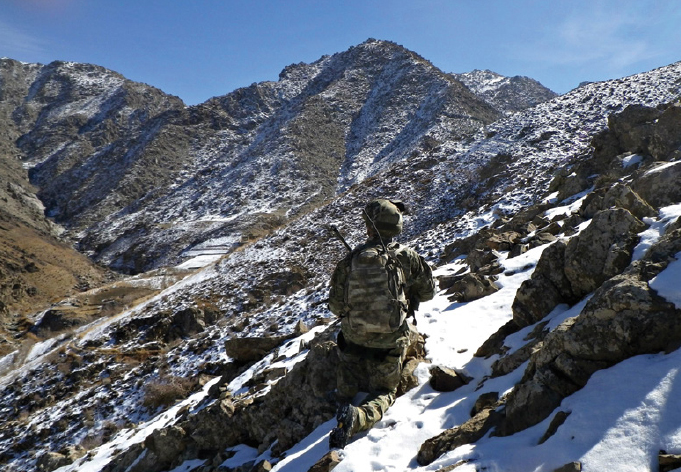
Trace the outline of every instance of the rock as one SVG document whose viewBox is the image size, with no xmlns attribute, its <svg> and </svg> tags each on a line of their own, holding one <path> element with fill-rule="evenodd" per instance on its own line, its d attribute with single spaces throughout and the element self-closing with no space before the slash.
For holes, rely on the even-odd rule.
<svg viewBox="0 0 681 472">
<path fill-rule="evenodd" d="M 547 430 L 537 444 L 542 444 L 548 440 L 552 436 L 556 433 L 558 429 L 567 419 L 572 412 L 558 411 L 552 420 Z"/>
<path fill-rule="evenodd" d="M 300 335 L 310 332 L 310 328 L 306 325 L 302 319 L 296 323 L 294 330 L 294 333 L 299 336 Z"/>
<path fill-rule="evenodd" d="M 273 466 L 272 465 L 269 461 L 265 460 L 263 460 L 255 465 L 250 471 L 251 472 L 267 472 L 271 471 Z"/>
<path fill-rule="evenodd" d="M 554 470 L 553 472 L 581 472 L 582 470 L 582 466 L 580 462 L 573 462 L 566 464 Z"/>
<path fill-rule="evenodd" d="M 677 161 L 672 163 L 660 163 L 650 170 L 646 172 L 632 183 L 632 189 L 653 207 L 658 208 L 681 201 L 681 161 Z"/>
<path fill-rule="evenodd" d="M 433 389 L 440 392 L 451 392 L 469 383 L 472 379 L 464 374 L 443 366 L 435 366 L 430 369 L 431 378 L 430 379 L 430 384 Z"/>
<path fill-rule="evenodd" d="M 665 351 L 678 347 L 681 340 L 681 310 L 660 297 L 649 287 L 648 282 L 670 262 L 663 254 L 676 254 L 681 248 L 680 230 L 675 229 L 664 236 L 642 260 L 632 263 L 625 272 L 607 281 L 595 292 L 578 317 L 568 319 L 548 335 L 534 353 L 522 380 L 508 397 L 503 424 L 499 429 L 502 435 L 512 434 L 540 422 L 559 406 L 562 399 L 583 387 L 594 372 L 636 355 Z"/>
<path fill-rule="evenodd" d="M 38 471 L 43 472 L 50 472 L 59 468 L 67 465 L 71 463 L 67 457 L 63 454 L 55 452 L 47 452 L 40 457 L 37 462 Z"/>
<path fill-rule="evenodd" d="M 569 281 L 572 292 L 577 300 L 592 292 L 606 280 L 622 272 L 630 262 L 634 247 L 638 241 L 637 233 L 644 229 L 645 225 L 627 210 L 617 208 L 610 210 L 605 210 L 596 214 L 587 228 L 578 236 L 572 238 L 568 243 L 565 249 L 565 276 Z"/>
<path fill-rule="evenodd" d="M 538 233 L 542 234 L 543 233 L 547 233 L 552 235 L 555 236 L 561 233 L 562 231 L 562 226 L 558 223 L 554 221 L 548 225 L 538 230 Z"/>
<path fill-rule="evenodd" d="M 257 361 L 261 359 L 272 350 L 282 344 L 292 336 L 267 336 L 265 337 L 245 337 L 228 339 L 225 343 L 226 354 L 230 357 L 238 364 L 244 364 Z"/>
<path fill-rule="evenodd" d="M 499 287 L 495 284 L 493 279 L 487 276 L 469 273 L 459 277 L 457 281 L 453 282 L 446 293 L 453 295 L 449 299 L 450 301 L 465 302 L 473 301 L 499 291 Z"/>
<path fill-rule="evenodd" d="M 556 236 L 548 232 L 540 232 L 535 235 L 529 239 L 528 244 L 530 249 L 551 243 L 557 240 Z"/>
<path fill-rule="evenodd" d="M 607 190 L 603 197 L 602 204 L 602 209 L 606 209 L 614 207 L 622 208 L 630 211 L 633 215 L 639 219 L 656 215 L 655 209 L 650 205 L 627 185 L 621 183 L 617 183 Z"/>
<path fill-rule="evenodd" d="M 529 250 L 529 246 L 528 244 L 524 244 L 520 243 L 522 244 L 515 244 L 510 250 L 508 256 L 509 259 L 523 254 Z"/>
<path fill-rule="evenodd" d="M 503 343 L 507 336 L 516 332 L 521 329 L 513 319 L 506 323 L 483 343 L 478 349 L 475 354 L 475 357 L 481 357 L 488 358 L 496 354 L 501 355 L 505 352 L 503 349 Z"/>
<path fill-rule="evenodd" d="M 151 435 L 146 438 L 144 442 L 145 447 L 154 453 L 159 462 L 166 464 L 171 464 L 175 459 L 185 448 L 185 441 L 186 433 L 180 426 L 171 426 L 166 428 L 154 430 Z"/>
<path fill-rule="evenodd" d="M 502 418 L 501 414 L 492 409 L 485 409 L 463 424 L 455 428 L 447 430 L 439 435 L 429 439 L 421 445 L 417 457 L 418 463 L 423 466 L 430 464 L 441 455 L 462 445 L 473 443 L 482 438 L 491 429 L 499 424 Z"/>
<path fill-rule="evenodd" d="M 466 262 L 469 266 L 472 272 L 476 272 L 481 268 L 485 266 L 489 265 L 497 260 L 498 255 L 494 252 L 490 250 L 474 249 L 467 255 Z"/>
<path fill-rule="evenodd" d="M 495 408 L 498 403 L 499 399 L 499 392 L 489 392 L 480 395 L 476 401 L 473 408 L 472 408 L 470 416 L 473 417 L 485 409 Z"/>
<path fill-rule="evenodd" d="M 524 327 L 536 323 L 549 313 L 560 303 L 570 303 L 578 300 L 572 293 L 571 285 L 564 272 L 565 262 L 566 244 L 559 240 L 544 250 L 530 279 L 523 282 L 517 292 L 512 306 L 513 320 L 518 327 Z"/>
<path fill-rule="evenodd" d="M 670 472 L 679 468 L 681 468 L 681 455 L 675 454 L 669 454 L 665 451 L 661 450 L 658 455 L 659 472 Z"/>
<path fill-rule="evenodd" d="M 522 237 L 521 234 L 515 231 L 509 231 L 502 233 L 493 235 L 486 240 L 484 244 L 491 250 L 500 251 L 509 251 L 514 245 L 519 243 Z"/>
<path fill-rule="evenodd" d="M 339 455 L 338 451 L 332 450 L 326 454 L 315 464 L 307 472 L 329 472 L 335 468 L 343 460 Z"/>
</svg>

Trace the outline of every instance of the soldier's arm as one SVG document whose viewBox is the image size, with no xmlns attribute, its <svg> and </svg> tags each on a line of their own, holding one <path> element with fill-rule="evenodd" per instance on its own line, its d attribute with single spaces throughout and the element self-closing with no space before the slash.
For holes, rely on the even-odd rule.
<svg viewBox="0 0 681 472">
<path fill-rule="evenodd" d="M 427 301 L 432 299 L 436 293 L 435 282 L 432 274 L 432 270 L 424 258 L 419 255 L 414 250 L 411 264 L 411 274 L 412 282 L 410 285 L 410 296 L 414 296 L 418 298 L 419 301 Z"/>
</svg>

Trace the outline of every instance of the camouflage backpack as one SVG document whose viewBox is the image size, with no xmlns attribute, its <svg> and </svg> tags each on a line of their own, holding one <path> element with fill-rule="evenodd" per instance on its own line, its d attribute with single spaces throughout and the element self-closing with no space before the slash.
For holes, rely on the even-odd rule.
<svg viewBox="0 0 681 472">
<path fill-rule="evenodd" d="M 345 298 L 346 326 L 356 334 L 378 333 L 385 334 L 396 332 L 406 320 L 408 305 L 405 293 L 406 285 L 405 273 L 400 262 L 395 255 L 396 244 L 391 244 L 386 247 L 379 245 L 371 245 L 360 248 L 352 255 L 344 293 Z"/>
</svg>

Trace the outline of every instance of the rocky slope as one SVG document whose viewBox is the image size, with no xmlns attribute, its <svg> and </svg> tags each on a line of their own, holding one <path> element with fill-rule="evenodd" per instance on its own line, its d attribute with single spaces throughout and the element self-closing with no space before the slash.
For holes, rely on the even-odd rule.
<svg viewBox="0 0 681 472">
<path fill-rule="evenodd" d="M 18 348 L 32 321 L 31 315 L 70 295 L 74 295 L 88 288 L 99 285 L 111 276 L 58 237 L 61 230 L 44 216 L 44 207 L 36 197 L 34 187 L 29 184 L 27 173 L 19 161 L 10 154 L 0 154 L 0 355 L 8 354 Z"/>
<path fill-rule="evenodd" d="M 630 263 L 642 221 L 678 201 L 678 107 L 673 102 L 681 93 L 681 64 L 676 64 L 644 74 L 588 86 L 487 125 L 476 134 L 457 141 L 452 126 L 471 123 L 471 117 L 437 115 L 436 124 L 412 124 L 430 134 L 388 133 L 395 148 L 366 132 L 352 162 L 360 162 L 363 148 L 386 149 L 382 160 L 345 168 L 333 191 L 344 190 L 339 196 L 262 229 L 287 224 L 244 245 L 215 264 L 177 281 L 184 275 L 166 269 L 128 282 L 162 290 L 130 309 L 65 332 L 0 360 L 6 373 L 0 381 L 3 398 L 0 460 L 12 471 L 35 466 L 48 470 L 67 465 L 67 470 L 170 470 L 183 464 L 183 469 L 231 470 L 222 463 L 248 445 L 275 461 L 333 415 L 333 407 L 324 394 L 332 387 L 333 353 L 328 313 L 324 305 L 329 273 L 344 248 L 330 237 L 325 224 L 336 223 L 353 244 L 362 240 L 360 207 L 376 194 L 403 199 L 413 206 L 404 237 L 436 264 L 466 254 L 469 277 L 449 279 L 451 295 L 462 304 L 491 291 L 499 269 L 499 252 L 549 247 L 537 265 L 518 269 L 527 277 L 499 330 L 478 353 L 496 356 L 500 362 L 474 379 L 478 383 L 491 376 L 516 375 L 521 383 L 508 397 L 487 404 L 464 428 L 452 431 L 445 425 L 418 457 L 424 464 L 462 444 L 470 443 L 495 426 L 501 435 L 520 431 L 547 416 L 594 372 L 637 353 L 674 347 L 678 309 L 651 294 L 650 283 L 674 259 L 678 238 L 676 226 L 665 224 L 667 232 L 649 252 Z M 368 59 L 392 51 L 395 62 L 403 65 L 404 49 L 371 41 L 343 53 L 284 71 L 281 83 L 290 85 L 295 76 L 303 87 L 326 84 L 298 74 L 318 67 L 318 75 L 341 73 L 321 66 L 356 55 Z M 638 336 L 636 309 L 621 306 L 624 285 L 642 288 L 635 307 L 651 307 L 665 332 L 658 345 Z M 578 318 L 544 333 L 543 318 L 556 304 L 577 303 L 592 297 Z M 380 89 L 368 89 L 363 99 L 373 107 L 355 106 L 356 113 L 391 121 L 371 109 L 400 110 L 397 91 L 379 100 Z M 595 336 L 614 314 L 626 339 L 634 340 L 635 348 Z M 531 343 L 518 350 L 503 348 L 508 336 L 520 329 L 532 329 Z M 249 94 L 249 109 L 275 132 L 263 99 L 258 106 Z M 590 345 L 622 348 L 607 359 L 582 352 Z M 588 194 L 572 214 L 548 216 L 551 210 Z M 408 65 L 431 69 L 421 58 L 408 54 Z M 444 339 L 426 339 L 426 349 L 435 353 Z M 390 77 L 411 71 L 401 66 L 377 83 L 391 83 Z M 534 417 L 525 400 L 530 398 L 543 406 Z M 602 247 L 599 257 L 584 256 L 584 247 Z M 48 320 L 37 319 L 35 328 L 50 331 Z M 423 381 L 418 376 L 406 377 L 406 388 Z M 432 318 L 448 315 L 434 312 L 423 315 Z M 615 224 L 627 232 L 608 231 Z M 549 381 L 558 374 L 563 384 Z M 237 470 L 266 466 L 252 464 Z M 414 362 L 419 361 L 417 341 Z"/>
</svg>

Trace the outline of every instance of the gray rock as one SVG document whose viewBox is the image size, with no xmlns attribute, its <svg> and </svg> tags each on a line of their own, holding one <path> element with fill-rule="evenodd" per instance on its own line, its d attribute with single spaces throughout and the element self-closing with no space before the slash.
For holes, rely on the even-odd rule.
<svg viewBox="0 0 681 472">
<path fill-rule="evenodd" d="M 265 355 L 292 337 L 290 336 L 271 336 L 269 337 L 252 337 L 232 338 L 225 341 L 225 348 L 226 354 L 230 357 L 238 364 L 244 364 L 262 359 Z"/>
<path fill-rule="evenodd" d="M 646 172 L 632 183 L 632 189 L 655 208 L 659 208 L 674 203 L 681 201 L 681 161 L 677 161 L 673 163 L 660 163 Z"/>
<path fill-rule="evenodd" d="M 47 452 L 40 457 L 37 462 L 38 471 L 43 472 L 50 472 L 59 468 L 67 465 L 71 463 L 66 455 L 55 452 Z"/>
<path fill-rule="evenodd" d="M 335 449 L 326 454 L 316 463 L 307 471 L 310 472 L 329 472 L 335 468 L 342 460 L 338 453 Z"/>
<path fill-rule="evenodd" d="M 469 383 L 472 379 L 462 373 L 443 366 L 433 366 L 430 370 L 431 377 L 429 383 L 434 390 L 441 392 L 451 392 Z"/>
<path fill-rule="evenodd" d="M 618 208 L 597 213 L 587 228 L 578 236 L 571 239 L 565 249 L 565 277 L 569 280 L 571 291 L 577 299 L 581 298 L 597 288 L 606 280 L 621 272 L 630 262 L 634 247 L 638 241 L 637 233 L 643 230 L 645 226 L 641 221 L 626 210 Z"/>
<path fill-rule="evenodd" d="M 451 295 L 449 298 L 450 301 L 467 302 L 482 298 L 498 291 L 499 287 L 495 283 L 494 279 L 490 277 L 473 273 L 469 273 L 459 277 L 455 282 L 453 282 L 446 293 Z"/>
<path fill-rule="evenodd" d="M 492 409 L 485 409 L 460 426 L 446 431 L 428 440 L 422 444 L 417 455 L 417 460 L 420 465 L 424 466 L 429 464 L 434 461 L 437 457 L 462 445 L 473 443 L 480 439 L 495 426 L 498 426 L 502 418 L 501 414 Z"/>
</svg>

